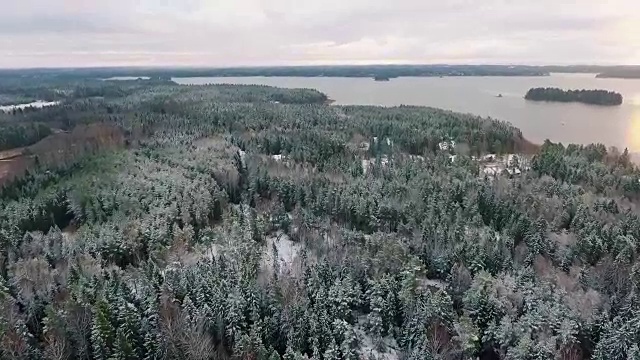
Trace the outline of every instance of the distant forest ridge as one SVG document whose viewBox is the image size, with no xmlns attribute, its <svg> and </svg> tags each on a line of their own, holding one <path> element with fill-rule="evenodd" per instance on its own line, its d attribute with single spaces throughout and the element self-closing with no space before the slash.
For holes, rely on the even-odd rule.
<svg viewBox="0 0 640 360">
<path fill-rule="evenodd" d="M 279 77 L 289 76 L 306 77 L 384 77 L 388 78 L 418 76 L 544 76 L 549 74 L 538 68 L 527 66 L 484 65 L 364 65 L 360 66 L 352 65 L 344 65 L 340 66 L 290 66 L 256 67 L 204 68 L 171 67 L 161 68 L 126 67 L 118 68 L 49 69 L 0 70 L 0 77 L 4 74 L 14 74 L 18 73 L 29 75 L 81 78 L 95 77 L 104 79 L 119 76 L 149 77 L 156 78 L 187 77 L 249 77 L 256 76 Z"/>
<path fill-rule="evenodd" d="M 169 79 L 173 77 L 251 77 L 255 76 L 278 77 L 365 77 L 373 78 L 420 77 L 455 76 L 547 76 L 553 73 L 582 73 L 599 74 L 598 77 L 640 77 L 640 66 L 605 66 L 583 65 L 559 66 L 499 65 L 464 65 L 431 64 L 427 65 L 366 65 L 280 66 L 236 67 L 218 68 L 208 67 L 115 67 L 81 68 L 45 68 L 23 69 L 0 69 L 0 77 L 21 75 L 38 77 L 42 80 L 59 79 L 80 79 L 95 78 L 104 79 L 127 76 L 138 77 L 148 77 L 158 79 Z"/>
<path fill-rule="evenodd" d="M 588 104 L 612 106 L 622 104 L 623 98 L 621 94 L 615 92 L 604 90 L 565 90 L 557 88 L 531 88 L 525 96 L 525 100 L 542 101 L 569 102 L 579 102 Z"/>
<path fill-rule="evenodd" d="M 615 69 L 608 71 L 600 73 L 596 76 L 599 78 L 610 78 L 633 79 L 640 79 L 640 69 L 636 68 L 632 68 L 630 69 Z"/>
</svg>

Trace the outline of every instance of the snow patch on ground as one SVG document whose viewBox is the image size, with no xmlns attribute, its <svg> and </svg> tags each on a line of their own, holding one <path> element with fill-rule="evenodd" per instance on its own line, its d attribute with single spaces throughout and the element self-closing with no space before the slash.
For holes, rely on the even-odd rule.
<svg viewBox="0 0 640 360">
<path fill-rule="evenodd" d="M 361 161 L 363 173 L 366 174 L 367 174 L 368 169 L 370 164 L 369 165 L 369 160 L 364 159 Z"/>
<path fill-rule="evenodd" d="M 78 236 L 77 233 L 78 229 L 76 225 L 75 224 L 71 224 L 64 228 L 61 232 L 64 241 L 68 244 L 75 242 Z"/>
<path fill-rule="evenodd" d="M 388 360 L 399 360 L 399 355 L 397 350 L 398 346 L 395 340 L 390 336 L 383 338 L 380 346 L 377 347 L 373 339 L 364 329 L 366 322 L 366 316 L 361 316 L 358 320 L 358 325 L 354 327 L 354 331 L 360 343 L 360 354 L 363 359 Z"/>
<path fill-rule="evenodd" d="M 363 173 L 366 174 L 371 167 L 373 165 L 377 163 L 377 159 L 375 158 L 372 158 L 368 159 L 362 159 L 361 161 Z M 387 167 L 389 163 L 389 158 L 387 155 L 383 155 L 380 159 L 380 165 L 383 167 Z"/>
<path fill-rule="evenodd" d="M 220 245 L 216 244 L 211 244 L 210 246 L 206 248 L 202 256 L 202 257 L 207 259 L 210 260 L 214 260 L 214 259 L 219 257 L 220 255 Z"/>
<path fill-rule="evenodd" d="M 429 279 L 425 278 L 421 278 L 420 280 L 419 278 L 419 283 L 418 288 L 423 291 L 425 291 L 429 289 L 446 290 L 447 286 L 446 282 L 445 282 L 438 280 Z"/>
<path fill-rule="evenodd" d="M 302 250 L 302 244 L 298 243 L 292 241 L 289 236 L 281 231 L 279 231 L 274 235 L 266 237 L 266 241 L 263 258 L 263 262 L 266 267 L 273 270 L 277 260 L 279 267 L 280 274 L 287 273 L 292 269 L 294 262 L 301 252 Z M 277 251 L 277 259 L 274 258 L 274 246 Z"/>
</svg>

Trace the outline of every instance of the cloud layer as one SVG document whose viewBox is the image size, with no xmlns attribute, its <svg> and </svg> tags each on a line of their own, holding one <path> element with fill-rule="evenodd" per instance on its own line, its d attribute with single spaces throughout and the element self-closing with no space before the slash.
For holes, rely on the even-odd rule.
<svg viewBox="0 0 640 360">
<path fill-rule="evenodd" d="M 475 63 L 566 64 L 577 63 L 640 64 L 640 2 L 636 0 L 539 0 L 535 1 L 513 0 L 329 0 L 319 1 L 297 0 L 64 0 L 56 1 L 20 0 L 3 4 L 0 14 L 0 67 L 139 65 L 237 66 L 254 65 L 377 63 Z"/>
</svg>

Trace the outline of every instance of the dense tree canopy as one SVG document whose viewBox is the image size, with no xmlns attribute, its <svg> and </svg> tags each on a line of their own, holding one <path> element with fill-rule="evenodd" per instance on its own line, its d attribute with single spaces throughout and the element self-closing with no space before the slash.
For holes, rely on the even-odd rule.
<svg viewBox="0 0 640 360">
<path fill-rule="evenodd" d="M 528 100 L 539 101 L 572 102 L 578 102 L 597 105 L 619 105 L 623 103 L 623 98 L 621 94 L 615 92 L 603 90 L 564 90 L 556 88 L 531 88 L 524 97 Z"/>
<path fill-rule="evenodd" d="M 327 106 L 324 95 L 312 90 L 289 90 L 258 86 L 180 86 L 162 81 L 89 84 L 90 90 L 74 92 L 59 106 L 15 117 L 16 125 L 40 124 L 70 131 L 50 136 L 27 149 L 38 158 L 21 177 L 5 184 L 0 194 L 0 359 L 412 359 L 637 359 L 640 354 L 640 302 L 639 219 L 640 172 L 626 153 L 598 145 L 580 146 L 545 143 L 538 148 L 526 142 L 519 130 L 505 123 L 431 108 L 399 107 Z M 486 175 L 485 154 L 518 154 L 523 172 Z"/>
</svg>

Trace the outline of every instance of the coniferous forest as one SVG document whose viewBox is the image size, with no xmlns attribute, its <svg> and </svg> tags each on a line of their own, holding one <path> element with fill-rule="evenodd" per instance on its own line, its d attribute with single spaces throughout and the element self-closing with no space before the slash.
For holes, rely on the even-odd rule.
<svg viewBox="0 0 640 360">
<path fill-rule="evenodd" d="M 525 96 L 525 100 L 542 101 L 567 102 L 579 102 L 587 104 L 611 106 L 621 105 L 623 101 L 623 96 L 620 94 L 615 92 L 603 90 L 564 90 L 556 88 L 531 88 Z"/>
<path fill-rule="evenodd" d="M 287 90 L 260 86 L 179 86 L 167 80 L 112 81 L 24 78 L 3 81 L 7 97 L 33 97 L 35 91 L 54 94 L 60 105 L 27 112 L 0 114 L 0 145 L 4 151 L 0 167 L 0 359 L 93 359 L 100 360 L 177 359 L 328 360 L 347 359 L 541 359 L 640 359 L 640 172 L 626 152 L 595 145 L 531 144 L 508 123 L 429 108 L 411 107 L 330 106 L 325 95 L 310 89 Z M 488 163 L 507 157 L 500 172 Z"/>
</svg>

